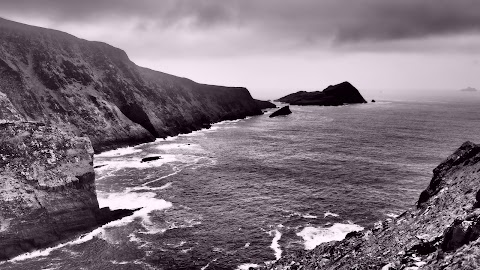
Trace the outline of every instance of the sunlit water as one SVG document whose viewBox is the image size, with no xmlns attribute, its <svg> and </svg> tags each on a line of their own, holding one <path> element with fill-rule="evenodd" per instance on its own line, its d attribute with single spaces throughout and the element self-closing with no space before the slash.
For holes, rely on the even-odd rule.
<svg viewBox="0 0 480 270">
<path fill-rule="evenodd" d="M 106 225 L 74 241 L 51 249 L 23 256 L 0 266 L 9 269 L 222 269 L 248 268 L 257 264 L 278 259 L 286 252 L 313 248 L 322 242 L 342 239 L 348 232 L 361 229 L 380 219 L 400 213 L 413 205 L 430 180 L 432 169 L 466 140 L 479 141 L 480 117 L 477 102 L 400 102 L 396 101 L 337 107 L 291 107 L 293 114 L 286 117 L 271 118 L 267 115 L 216 124 L 210 129 L 138 146 L 103 153 L 95 157 L 95 165 L 106 165 L 96 169 L 98 197 L 101 205 L 113 208 L 143 208 L 132 216 Z M 162 156 L 159 160 L 141 163 L 141 159 L 148 156 Z"/>
</svg>

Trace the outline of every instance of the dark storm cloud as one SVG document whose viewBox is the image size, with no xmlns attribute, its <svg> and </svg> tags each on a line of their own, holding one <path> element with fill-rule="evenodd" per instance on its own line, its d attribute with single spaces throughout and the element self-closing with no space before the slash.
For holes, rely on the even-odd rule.
<svg viewBox="0 0 480 270">
<path fill-rule="evenodd" d="M 480 1 L 476 0 L 288 0 L 145 0 L 141 1 L 123 0 L 1 0 L 0 5 L 3 14 L 10 13 L 24 14 L 30 16 L 44 16 L 58 23 L 75 21 L 89 23 L 101 20 L 128 19 L 136 19 L 140 30 L 155 27 L 159 28 L 174 26 L 182 23 L 192 28 L 219 27 L 242 27 L 264 35 L 273 35 L 282 39 L 291 39 L 306 43 L 315 43 L 319 41 L 332 40 L 342 43 L 349 43 L 361 41 L 384 41 L 421 38 L 425 37 L 480 32 Z"/>
</svg>

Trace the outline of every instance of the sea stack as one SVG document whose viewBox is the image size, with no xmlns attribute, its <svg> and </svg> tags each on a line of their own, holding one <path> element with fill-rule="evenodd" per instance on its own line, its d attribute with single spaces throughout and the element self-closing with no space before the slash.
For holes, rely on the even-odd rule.
<svg viewBox="0 0 480 270">
<path fill-rule="evenodd" d="M 272 118 L 278 116 L 284 115 L 288 115 L 292 113 L 290 109 L 289 110 L 289 106 L 285 106 L 280 109 L 272 113 L 269 117 Z"/>
<path fill-rule="evenodd" d="M 337 106 L 341 105 L 350 104 L 367 103 L 366 101 L 357 89 L 353 85 L 348 82 L 342 82 L 342 83 L 328 87 L 322 91 L 318 91 L 312 92 L 301 91 L 288 95 L 277 100 L 278 101 L 291 104 L 292 105 L 310 105 L 333 106 Z"/>
</svg>

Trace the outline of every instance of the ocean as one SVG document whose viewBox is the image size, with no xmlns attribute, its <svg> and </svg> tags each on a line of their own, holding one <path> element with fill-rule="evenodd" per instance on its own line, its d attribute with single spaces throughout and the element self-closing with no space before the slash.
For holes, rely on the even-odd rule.
<svg viewBox="0 0 480 270">
<path fill-rule="evenodd" d="M 4 269 L 248 269 L 264 262 L 274 261 L 286 253 L 313 248 L 323 242 L 341 240 L 348 232 L 361 230 L 377 221 L 398 215 L 415 204 L 421 191 L 428 185 L 434 168 L 465 141 L 480 142 L 480 114 L 478 98 L 462 100 L 406 101 L 397 100 L 337 107 L 291 106 L 292 114 L 285 117 L 268 118 L 268 114 L 235 121 L 227 121 L 215 124 L 209 129 L 156 141 L 152 143 L 105 152 L 95 156 L 97 191 L 100 205 L 113 208 L 142 208 L 133 215 L 108 224 L 74 240 L 49 249 L 23 255 L 0 265 Z M 141 158 L 159 156 L 157 160 L 142 163 Z"/>
</svg>

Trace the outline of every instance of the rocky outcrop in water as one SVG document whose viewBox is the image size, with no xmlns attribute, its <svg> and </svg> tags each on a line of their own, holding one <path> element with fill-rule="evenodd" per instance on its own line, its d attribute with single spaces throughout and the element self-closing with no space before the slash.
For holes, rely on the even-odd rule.
<svg viewBox="0 0 480 270">
<path fill-rule="evenodd" d="M 132 214 L 133 210 L 119 210 L 111 211 L 107 208 L 99 209 L 94 183 L 95 175 L 93 169 L 93 149 L 88 138 L 78 137 L 54 127 L 40 123 L 28 122 L 8 122 L 0 124 L 0 260 L 6 260 L 22 253 L 49 246 L 116 219 Z"/>
<path fill-rule="evenodd" d="M 467 88 L 462 89 L 459 91 L 466 92 L 475 92 L 479 91 L 475 88 L 471 87 L 467 87 Z"/>
<path fill-rule="evenodd" d="M 277 106 L 271 102 L 269 101 L 255 100 L 255 101 L 261 110 L 262 109 L 277 108 Z"/>
<path fill-rule="evenodd" d="M 396 218 L 392 218 L 376 223 L 375 227 L 365 231 L 349 233 L 343 241 L 325 243 L 308 252 L 287 255 L 267 268 L 272 269 L 407 269 L 480 269 L 480 146 L 470 142 L 466 142 L 434 170 L 434 175 L 429 185 L 420 197 L 417 206 L 405 212 Z"/>
<path fill-rule="evenodd" d="M 322 91 L 318 91 L 312 92 L 301 91 L 288 95 L 277 100 L 278 101 L 291 104 L 292 105 L 312 105 L 333 106 L 337 106 L 347 104 L 367 103 L 358 90 L 352 85 L 348 82 L 342 82 L 342 83 L 328 87 Z"/>
<path fill-rule="evenodd" d="M 157 137 L 167 137 L 200 129 L 206 125 L 223 120 L 232 120 L 262 113 L 260 108 L 247 89 L 239 87 L 227 87 L 199 84 L 188 79 L 182 78 L 140 67 L 133 63 L 123 51 L 104 43 L 87 41 L 59 31 L 35 27 L 0 19 L 0 90 L 9 100 L 20 116 L 26 120 L 56 124 L 81 136 L 89 136 L 96 152 L 120 146 L 152 141 Z"/>
<path fill-rule="evenodd" d="M 285 106 L 276 111 L 272 113 L 269 117 L 271 118 L 283 115 L 288 115 L 292 113 L 289 107 L 290 106 Z"/>
</svg>

